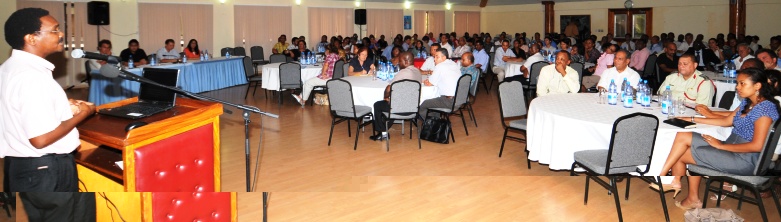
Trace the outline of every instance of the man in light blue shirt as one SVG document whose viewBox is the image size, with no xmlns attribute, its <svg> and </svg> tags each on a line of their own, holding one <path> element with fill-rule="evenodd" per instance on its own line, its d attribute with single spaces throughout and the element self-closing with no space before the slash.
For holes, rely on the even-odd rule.
<svg viewBox="0 0 781 222">
<path fill-rule="evenodd" d="M 499 82 L 503 81 L 505 77 L 505 66 L 506 62 L 512 61 L 516 61 L 521 62 L 525 60 L 522 58 L 516 58 L 516 55 L 509 48 L 509 40 L 503 40 L 501 47 L 496 50 L 493 63 L 492 71 L 497 74 L 497 78 Z"/>
<path fill-rule="evenodd" d="M 392 57 L 392 50 L 395 45 L 401 45 L 400 42 L 402 40 L 398 39 L 394 39 L 393 43 L 388 45 L 383 51 L 382 54 L 386 59 L 390 60 Z"/>
<path fill-rule="evenodd" d="M 481 41 L 476 41 L 475 46 L 475 50 L 473 51 L 474 59 L 474 63 L 476 67 L 480 69 L 485 73 L 487 69 L 490 57 L 486 52 L 484 49 L 483 42 Z"/>
<path fill-rule="evenodd" d="M 660 54 L 662 53 L 664 49 L 662 45 L 659 41 L 660 41 L 660 38 L 657 36 L 653 36 L 650 41 L 651 45 L 649 48 L 651 53 L 654 54 Z"/>
</svg>

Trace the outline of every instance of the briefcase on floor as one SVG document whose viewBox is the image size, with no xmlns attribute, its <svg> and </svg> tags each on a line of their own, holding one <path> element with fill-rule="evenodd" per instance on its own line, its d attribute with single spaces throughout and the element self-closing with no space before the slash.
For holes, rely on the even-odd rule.
<svg viewBox="0 0 781 222">
<path fill-rule="evenodd" d="M 420 138 L 423 140 L 444 144 L 449 144 L 449 137 L 451 129 L 451 123 L 446 119 L 435 117 L 427 117 L 422 126 Z"/>
</svg>

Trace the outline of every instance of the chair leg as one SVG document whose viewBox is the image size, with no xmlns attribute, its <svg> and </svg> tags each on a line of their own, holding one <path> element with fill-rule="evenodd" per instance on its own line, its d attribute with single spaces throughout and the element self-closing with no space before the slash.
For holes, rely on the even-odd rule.
<svg viewBox="0 0 781 222">
<path fill-rule="evenodd" d="M 248 94 L 249 90 L 250 86 L 251 88 L 252 82 L 249 82 L 247 86 L 247 91 L 246 89 L 245 98 L 243 99 L 247 99 Z"/>
<path fill-rule="evenodd" d="M 386 152 L 389 152 L 390 145 L 389 142 L 389 138 L 390 137 L 386 138 Z M 389 130 L 389 123 L 387 123 L 387 122 L 391 122 L 393 121 L 388 121 L 386 122 L 385 126 L 385 132 L 387 133 Z M 402 130 L 401 130 L 403 133 L 403 127 L 402 125 Z M 383 115 L 382 113 L 381 115 Z M 389 136 L 389 133 L 388 134 Z"/>
<path fill-rule="evenodd" d="M 416 134 L 418 135 L 418 140 L 419 150 L 422 149 L 420 135 L 420 133 Z M 420 131 L 419 126 L 417 122 L 417 120 L 414 121 L 415 127 L 418 130 L 416 131 Z M 411 137 L 412 133 L 410 130 L 410 135 Z M 779 210 L 780 211 L 781 213 L 781 210 Z"/>
<path fill-rule="evenodd" d="M 333 133 L 333 131 L 335 123 L 335 118 L 332 117 L 332 123 L 330 129 L 328 144 L 330 146 Z"/>
<path fill-rule="evenodd" d="M 587 173 L 586 175 L 585 189 L 584 196 L 584 205 L 587 205 L 589 189 L 590 176 Z"/>
<path fill-rule="evenodd" d="M 628 176 L 624 178 L 626 178 L 626 183 L 625 196 L 625 200 L 628 200 L 629 196 L 630 183 L 631 177 L 632 176 Z"/>
<path fill-rule="evenodd" d="M 763 221 L 768 221 L 767 214 L 763 203 L 762 198 L 760 195 L 760 191 L 755 187 L 753 187 L 752 190 L 755 196 L 755 199 L 758 207 L 759 207 L 761 215 L 763 219 Z"/>
<path fill-rule="evenodd" d="M 615 203 L 618 216 L 620 222 L 622 222 L 623 221 L 621 209 L 618 194 L 617 192 L 616 177 L 615 178 L 614 176 L 610 178 L 612 186 L 611 188 L 612 192 L 616 195 L 613 195 Z"/>
<path fill-rule="evenodd" d="M 720 188 L 719 188 L 717 201 L 716 206 L 719 207 L 720 207 L 721 198 L 720 198 L 723 194 L 724 196 L 723 189 L 724 181 L 721 181 L 719 185 Z M 738 206 L 738 210 L 740 210 L 742 201 L 742 198 L 743 197 L 741 197 Z M 744 194 L 742 193 L 741 193 L 741 196 Z M 702 200 L 706 200 L 708 199 L 704 199 Z M 704 197 L 707 198 L 709 197 Z"/>
<path fill-rule="evenodd" d="M 503 150 L 507 136 L 508 130 L 510 128 L 505 128 L 505 130 L 503 136 L 502 143 L 500 148 L 499 157 L 501 158 Z M 573 162 L 573 166 L 574 168 L 574 164 Z"/>
<path fill-rule="evenodd" d="M 360 137 L 359 135 L 361 127 L 361 125 L 360 120 L 356 120 L 357 122 L 356 134 L 354 146 L 354 150 L 357 150 L 357 146 L 358 138 Z M 349 119 L 348 122 L 349 124 Z"/>
<path fill-rule="evenodd" d="M 706 201 L 702 201 L 702 208 L 707 208 L 707 203 L 709 192 L 710 188 L 709 190 L 710 185 L 713 181 L 708 177 L 706 180 L 705 185 L 706 189 L 705 189 L 703 198 L 700 200 L 704 200 Z"/>
<path fill-rule="evenodd" d="M 453 142 L 454 143 L 455 143 L 455 139 L 452 127 L 452 123 L 449 118 L 449 114 L 445 114 L 445 119 L 446 117 L 447 121 L 451 123 L 451 128 L 450 132 L 451 138 Z"/>
<path fill-rule="evenodd" d="M 351 137 L 351 124 L 349 120 L 347 121 L 345 122 L 347 122 L 348 136 L 349 137 Z M 360 122 L 359 124 L 359 129 L 360 127 Z"/>
<path fill-rule="evenodd" d="M 460 109 L 459 112 L 460 112 L 460 116 L 462 120 L 462 124 L 463 124 L 467 137 L 469 134 L 468 135 L 467 125 L 466 127 L 465 119 L 463 113 L 463 109 Z"/>
<path fill-rule="evenodd" d="M 779 213 L 780 216 L 781 214 L 781 203 L 779 203 L 779 197 L 775 190 L 774 186 L 776 185 L 772 184 L 770 189 L 772 196 L 776 206 L 777 210 Z M 771 183 L 773 183 L 772 181 Z"/>
<path fill-rule="evenodd" d="M 668 222 L 670 221 L 669 216 L 668 207 L 667 209 L 666 199 L 664 193 L 662 189 L 659 189 L 658 191 L 659 197 L 660 195 L 661 205 L 662 205 L 665 216 L 666 221 Z M 662 187 L 661 181 L 661 177 L 659 176 L 657 176 L 655 181 L 658 187 Z"/>
<path fill-rule="evenodd" d="M 253 98 L 255 94 L 258 86 L 258 84 L 261 84 L 259 82 L 255 82 L 255 85 L 253 89 Z"/>
</svg>

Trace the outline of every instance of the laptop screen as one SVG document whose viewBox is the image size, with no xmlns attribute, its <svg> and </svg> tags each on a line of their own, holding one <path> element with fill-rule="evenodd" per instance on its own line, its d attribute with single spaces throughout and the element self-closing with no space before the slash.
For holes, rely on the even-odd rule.
<svg viewBox="0 0 781 222">
<path fill-rule="evenodd" d="M 168 105 L 173 106 L 175 102 L 176 94 L 174 91 L 152 85 L 151 84 L 141 83 L 139 97 L 139 102 L 148 103 L 159 105 Z M 146 68 L 143 69 L 143 77 L 164 85 L 176 87 L 178 82 L 179 69 Z"/>
</svg>

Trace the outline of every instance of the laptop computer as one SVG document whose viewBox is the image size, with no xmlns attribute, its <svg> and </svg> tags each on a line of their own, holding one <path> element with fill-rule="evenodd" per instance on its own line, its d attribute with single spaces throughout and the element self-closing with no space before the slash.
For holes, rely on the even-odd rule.
<svg viewBox="0 0 781 222">
<path fill-rule="evenodd" d="M 164 88 L 145 83 L 141 83 L 139 93 L 138 102 L 117 107 L 98 110 L 99 114 L 131 119 L 138 119 L 150 116 L 173 108 L 175 104 L 176 94 L 175 92 Z M 176 87 L 178 83 L 179 69 L 148 68 L 143 68 L 143 77 L 167 86 Z"/>
</svg>

